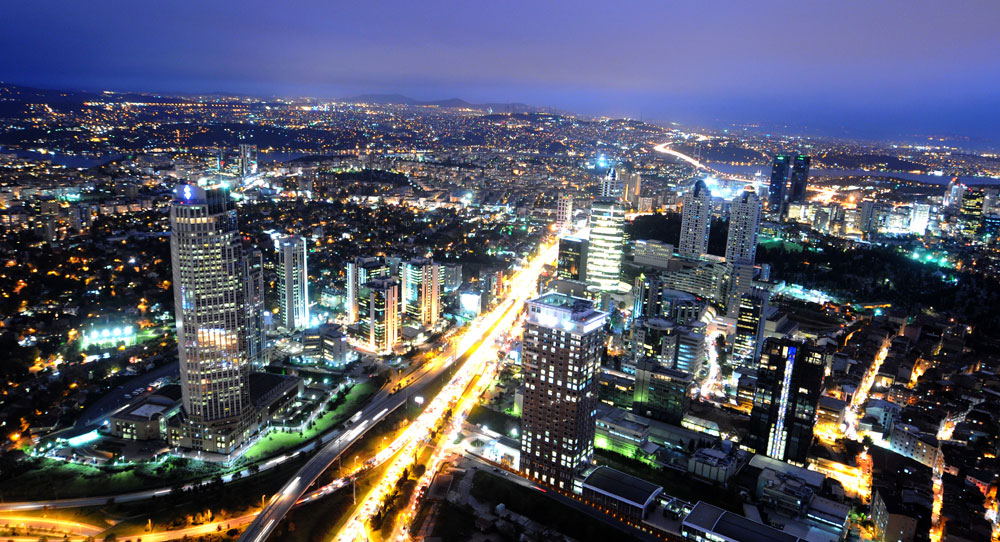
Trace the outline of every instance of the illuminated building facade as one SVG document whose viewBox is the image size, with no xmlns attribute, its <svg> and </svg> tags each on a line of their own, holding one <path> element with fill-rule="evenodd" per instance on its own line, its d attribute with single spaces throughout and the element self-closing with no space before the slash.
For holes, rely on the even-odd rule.
<svg viewBox="0 0 1000 542">
<path fill-rule="evenodd" d="M 400 342 L 402 309 L 400 286 L 399 280 L 391 278 L 376 278 L 365 284 L 359 291 L 359 315 L 361 337 L 369 349 L 377 353 L 389 353 Z"/>
<path fill-rule="evenodd" d="M 240 176 L 244 178 L 249 176 L 256 175 L 258 171 L 258 150 L 256 145 L 250 144 L 240 144 L 238 148 L 238 163 Z"/>
<path fill-rule="evenodd" d="M 779 217 L 783 214 L 786 195 L 786 187 L 788 180 L 791 161 L 791 157 L 787 155 L 776 155 L 773 161 L 772 170 L 768 190 L 768 209 L 771 215 Z"/>
<path fill-rule="evenodd" d="M 804 465 L 813 437 L 813 431 L 825 370 L 823 353 L 819 349 L 794 340 L 769 338 L 763 345 L 753 402 L 747 445 L 756 452 L 776 459 L 800 465 Z"/>
<path fill-rule="evenodd" d="M 227 454 L 240 446 L 250 433 L 249 376 L 252 364 L 251 353 L 253 337 L 252 310 L 248 301 L 253 283 L 251 257 L 243 246 L 238 227 L 236 209 L 228 188 L 222 185 L 213 187 L 181 185 L 176 188 L 170 215 L 171 229 L 171 258 L 183 409 L 187 421 L 181 440 L 183 447 Z"/>
<path fill-rule="evenodd" d="M 976 237 L 981 231 L 983 212 L 983 208 L 985 195 L 983 189 L 968 188 L 964 193 L 961 200 L 959 217 L 961 234 L 965 237 L 970 238 Z"/>
<path fill-rule="evenodd" d="M 620 277 L 623 254 L 625 210 L 617 199 L 607 198 L 599 198 L 593 202 L 590 217 L 590 234 L 586 262 L 586 282 L 603 291 L 612 291 L 618 288 Z"/>
<path fill-rule="evenodd" d="M 684 198 L 683 202 L 681 230 L 678 251 L 682 257 L 693 259 L 699 258 L 708 251 L 708 244 L 711 215 L 711 193 L 704 181 L 698 180 Z"/>
<path fill-rule="evenodd" d="M 729 229 L 725 256 L 729 271 L 727 310 L 729 316 L 734 318 L 738 315 L 741 297 L 751 291 L 760 224 L 761 204 L 755 192 L 751 189 L 744 192 L 733 201 L 730 212 Z"/>
<path fill-rule="evenodd" d="M 428 328 L 432 327 L 437 324 L 440 311 L 441 287 L 443 268 L 428 258 L 415 258 L 403 263 L 401 271 L 403 304 L 404 317 L 407 324 Z"/>
<path fill-rule="evenodd" d="M 520 470 L 529 478 L 567 490 L 572 490 L 574 476 L 579 468 L 589 463 L 593 455 L 600 360 L 604 347 L 604 326 L 609 314 L 595 309 L 592 301 L 557 293 L 549 293 L 528 302 L 523 338 L 524 398 L 522 421 Z"/>
<path fill-rule="evenodd" d="M 792 166 L 792 170 L 789 181 L 787 202 L 803 204 L 806 200 L 806 196 L 811 158 L 807 155 L 800 154 L 795 157 Z"/>
<path fill-rule="evenodd" d="M 360 290 L 371 280 L 383 277 L 388 277 L 391 269 L 382 257 L 360 257 L 348 263 L 347 267 L 346 296 L 346 303 L 348 315 L 348 323 L 357 323 L 360 316 Z"/>
<path fill-rule="evenodd" d="M 557 276 L 562 279 L 581 281 L 586 279 L 586 262 L 588 247 L 588 240 L 575 237 L 566 236 L 559 239 L 559 244 L 557 266 Z"/>
<path fill-rule="evenodd" d="M 306 241 L 302 236 L 284 236 L 276 239 L 278 292 L 279 296 L 279 320 L 284 327 L 289 330 L 301 330 L 309 327 L 308 281 Z"/>
<path fill-rule="evenodd" d="M 558 199 L 557 216 L 557 228 L 566 228 L 570 227 L 572 221 L 574 197 L 569 194 L 564 194 Z"/>
<path fill-rule="evenodd" d="M 733 348 L 732 365 L 737 368 L 756 369 L 761 350 L 770 294 L 768 290 L 758 288 L 740 297 Z"/>
</svg>

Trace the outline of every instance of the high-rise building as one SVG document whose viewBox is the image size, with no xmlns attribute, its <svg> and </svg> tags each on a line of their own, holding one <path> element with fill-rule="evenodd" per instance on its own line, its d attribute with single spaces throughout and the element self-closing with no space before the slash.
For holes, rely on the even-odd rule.
<svg viewBox="0 0 1000 542">
<path fill-rule="evenodd" d="M 570 236 L 566 236 L 559 239 L 559 244 L 557 266 L 557 278 L 579 281 L 585 280 L 587 276 L 586 271 L 586 263 L 588 251 L 588 240 Z"/>
<path fill-rule="evenodd" d="M 676 362 L 679 334 L 674 322 L 660 317 L 644 317 L 638 319 L 633 323 L 632 332 L 632 353 L 636 359 L 646 359 L 653 360 L 663 367 L 674 367 Z"/>
<path fill-rule="evenodd" d="M 806 192 L 808 184 L 809 171 L 811 158 L 807 155 L 799 155 L 796 156 L 792 165 L 792 171 L 789 182 L 788 196 L 787 199 L 789 203 L 804 203 L 806 199 Z"/>
<path fill-rule="evenodd" d="M 956 210 L 961 208 L 962 201 L 966 188 L 966 186 L 956 177 L 949 182 L 943 197 L 943 206 L 947 208 Z"/>
<path fill-rule="evenodd" d="M 744 192 L 734 200 L 731 206 L 725 261 L 730 266 L 727 308 L 728 315 L 735 318 L 738 314 L 741 297 L 749 292 L 752 287 L 753 273 L 759 233 L 761 207 L 759 199 L 754 191 L 751 189 Z"/>
<path fill-rule="evenodd" d="M 979 188 L 967 188 L 962 196 L 959 218 L 960 230 L 963 236 L 970 238 L 977 236 L 980 232 L 982 224 L 983 212 L 983 207 L 985 196 L 983 189 Z"/>
<path fill-rule="evenodd" d="M 678 327 L 678 337 L 677 358 L 674 368 L 692 375 L 698 375 L 707 359 L 707 348 L 706 341 L 707 325 L 701 321 L 695 321 Z"/>
<path fill-rule="evenodd" d="M 402 268 L 404 316 L 407 324 L 426 328 L 430 328 L 437 324 L 440 310 L 442 267 L 428 258 L 415 258 L 403 263 Z"/>
<path fill-rule="evenodd" d="M 562 194 L 558 200 L 557 215 L 557 227 L 563 229 L 571 227 L 573 212 L 573 207 L 574 199 L 572 195 L 568 194 Z"/>
<path fill-rule="evenodd" d="M 601 186 L 600 197 L 602 198 L 621 199 L 623 194 L 623 186 L 622 181 L 615 168 L 611 168 L 601 181 Z"/>
<path fill-rule="evenodd" d="M 998 214 L 1000 211 L 1000 188 L 994 187 L 985 187 L 983 190 L 984 196 L 982 213 L 984 216 L 989 215 Z"/>
<path fill-rule="evenodd" d="M 679 425 L 690 404 L 691 392 L 694 385 L 693 376 L 687 373 L 666 367 L 652 360 L 642 360 L 637 363 L 632 410 L 638 415 Z"/>
<path fill-rule="evenodd" d="M 239 172 L 241 177 L 246 177 L 257 174 L 258 170 L 258 161 L 257 146 L 252 144 L 240 144 L 238 150 L 239 154 L 238 158 Z"/>
<path fill-rule="evenodd" d="M 863 200 L 858 207 L 859 211 L 858 228 L 867 238 L 873 231 L 877 231 L 877 223 L 879 204 L 876 202 L 868 200 Z"/>
<path fill-rule="evenodd" d="M 393 278 L 374 278 L 364 285 L 359 292 L 359 317 L 361 338 L 372 351 L 379 353 L 389 353 L 400 342 L 401 336 L 402 305 L 399 281 Z"/>
<path fill-rule="evenodd" d="M 574 477 L 579 468 L 588 464 L 593 454 L 598 393 L 598 371 L 604 344 L 604 326 L 609 314 L 595 309 L 592 301 L 556 293 L 549 293 L 528 302 L 523 336 L 524 394 L 522 418 L 520 469 L 527 477 L 568 491 L 572 490 Z"/>
<path fill-rule="evenodd" d="M 755 288 L 740 298 L 733 349 L 732 365 L 737 368 L 756 369 L 762 345 L 770 294 L 768 290 L 760 288 Z"/>
<path fill-rule="evenodd" d="M 760 226 L 760 217 L 761 207 L 759 198 L 752 188 L 745 191 L 732 201 L 725 258 L 727 263 L 742 263 L 753 264 L 755 260 Z"/>
<path fill-rule="evenodd" d="M 372 279 L 390 276 L 390 268 L 382 257 L 360 257 L 348 263 L 347 267 L 346 294 L 346 306 L 348 314 L 348 323 L 354 323 L 358 321 L 360 316 L 360 290 Z"/>
<path fill-rule="evenodd" d="M 930 220 L 930 205 L 918 203 L 913 205 L 911 209 L 909 225 L 909 231 L 914 234 L 921 235 L 925 234 Z"/>
<path fill-rule="evenodd" d="M 308 278 L 306 240 L 300 236 L 282 236 L 275 240 L 277 255 L 277 273 L 279 296 L 279 320 L 282 326 L 289 330 L 301 330 L 309 327 Z"/>
<path fill-rule="evenodd" d="M 186 417 L 181 443 L 193 449 L 228 454 L 245 442 L 250 432 L 249 376 L 252 364 L 253 323 L 248 321 L 253 311 L 248 301 L 254 281 L 251 254 L 244 248 L 238 227 L 236 208 L 226 186 L 205 187 L 188 184 L 177 186 L 170 214 L 171 232 L 171 259 L 183 410 Z"/>
<path fill-rule="evenodd" d="M 817 348 L 794 340 L 769 338 L 764 343 L 757 375 L 747 445 L 756 452 L 780 460 L 803 465 L 813 438 L 813 429 L 817 414 L 817 408 L 825 372 L 824 353 Z"/>
<path fill-rule="evenodd" d="M 623 199 L 630 207 L 634 208 L 638 207 L 639 199 L 641 195 L 642 178 L 640 174 L 636 172 L 629 172 L 622 175 L 624 179 L 623 186 Z"/>
<path fill-rule="evenodd" d="M 590 233 L 586 261 L 586 281 L 603 291 L 612 291 L 617 289 L 620 279 L 623 254 L 625 212 L 619 200 L 611 198 L 599 198 L 592 203 L 590 219 Z"/>
<path fill-rule="evenodd" d="M 711 193 L 704 181 L 698 180 L 684 197 L 682 213 L 682 221 L 678 252 L 683 257 L 694 259 L 699 258 L 708 251 L 708 245 L 711 214 Z"/>
<path fill-rule="evenodd" d="M 263 368 L 269 360 L 264 359 L 265 351 L 265 310 L 264 263 L 262 251 L 254 249 L 247 253 L 247 302 L 246 306 L 248 334 L 248 357 L 254 367 Z"/>
<path fill-rule="evenodd" d="M 786 187 L 788 180 L 791 161 L 791 157 L 787 155 L 776 155 L 773 161 L 772 170 L 768 190 L 768 209 L 770 214 L 779 218 L 783 214 L 786 197 Z"/>
</svg>

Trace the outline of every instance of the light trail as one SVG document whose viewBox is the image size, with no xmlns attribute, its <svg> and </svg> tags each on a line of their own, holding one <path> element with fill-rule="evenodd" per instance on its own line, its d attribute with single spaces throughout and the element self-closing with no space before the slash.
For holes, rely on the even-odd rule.
<svg viewBox="0 0 1000 542">
<path fill-rule="evenodd" d="M 505 301 L 472 327 L 462 340 L 462 344 L 475 349 L 452 379 L 433 399 L 425 410 L 391 444 L 376 455 L 376 460 L 394 458 L 378 482 L 362 499 L 334 540 L 342 542 L 368 539 L 367 523 L 378 510 L 378 506 L 394 489 L 404 470 L 413 465 L 413 458 L 422 445 L 422 439 L 443 421 L 449 408 L 453 406 L 456 413 L 461 411 L 469 397 L 475 397 L 478 386 L 469 384 L 479 383 L 488 371 L 490 356 L 495 363 L 495 339 L 512 328 L 523 304 L 535 294 L 537 278 L 545 264 L 555 260 L 558 253 L 557 245 L 551 244 L 540 249 L 539 255 L 512 278 L 510 293 Z"/>
</svg>

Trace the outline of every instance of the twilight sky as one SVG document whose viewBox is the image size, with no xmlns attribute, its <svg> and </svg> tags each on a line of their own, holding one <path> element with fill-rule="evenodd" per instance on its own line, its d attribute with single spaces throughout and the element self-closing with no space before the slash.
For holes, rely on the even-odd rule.
<svg viewBox="0 0 1000 542">
<path fill-rule="evenodd" d="M 995 0 L 691 1 L 687 0 L 551 2 L 546 0 L 485 2 L 432 0 L 341 2 L 334 0 L 263 2 L 247 0 L 43 1 L 6 1 L 0 23 L 0 77 L 1 81 L 45 87 L 200 92 L 218 91 L 338 97 L 371 92 L 398 92 L 425 99 L 460 97 L 473 101 L 519 101 L 589 114 L 618 115 L 710 125 L 755 121 L 789 130 L 876 136 L 939 133 L 964 134 L 1000 143 L 1000 4 Z"/>
</svg>

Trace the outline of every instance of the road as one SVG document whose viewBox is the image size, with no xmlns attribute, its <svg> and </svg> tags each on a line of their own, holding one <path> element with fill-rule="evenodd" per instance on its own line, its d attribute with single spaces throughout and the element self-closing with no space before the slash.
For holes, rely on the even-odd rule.
<svg viewBox="0 0 1000 542">
<path fill-rule="evenodd" d="M 504 302 L 484 318 L 488 325 L 471 328 L 462 342 L 475 341 L 474 348 L 465 351 L 470 354 L 452 379 L 432 401 L 428 407 L 390 447 L 389 453 L 398 454 L 371 491 L 363 497 L 335 539 L 341 542 L 367 538 L 368 523 L 387 494 L 393 491 L 404 470 L 411 466 L 424 437 L 441 422 L 446 420 L 447 412 L 452 410 L 463 416 L 481 390 L 484 381 L 488 384 L 490 371 L 495 371 L 496 357 L 495 343 L 512 328 L 525 302 L 536 294 L 537 279 L 545 264 L 556 259 L 558 249 L 554 244 L 541 249 L 539 255 L 513 277 L 510 283 L 510 292 Z M 453 439 L 453 433 L 446 428 L 440 442 L 447 442 Z M 244 538 L 248 542 L 260 542 L 264 539 Z M 490 346 L 481 350 L 480 346 L 485 344 Z"/>
<path fill-rule="evenodd" d="M 387 459 L 409 444 L 422 429 L 432 427 L 427 418 L 440 416 L 442 403 L 450 403 L 444 397 L 453 394 L 459 382 L 468 377 L 466 368 L 471 366 L 468 362 L 483 344 L 494 339 L 501 322 L 509 322 L 508 315 L 518 313 L 526 296 L 531 294 L 544 264 L 554 260 L 557 253 L 557 246 L 553 244 L 541 249 L 539 255 L 512 280 L 511 294 L 500 304 L 490 312 L 477 318 L 458 342 L 454 356 L 448 356 L 448 360 L 457 360 L 460 366 L 454 377 L 430 403 L 423 413 L 388 447 L 376 455 L 376 462 Z M 406 399 L 398 395 L 383 398 L 378 397 L 363 412 L 357 425 L 327 445 L 308 461 L 273 498 L 239 539 L 245 542 L 263 542 L 274 530 L 283 518 L 321 474 L 333 464 L 344 450 L 358 437 Z M 433 378 L 430 371 L 407 387 L 409 397 L 418 394 Z M 386 478 L 397 471 L 395 463 L 386 472 Z M 349 527 L 355 523 L 353 518 L 348 523 Z M 378 484 L 372 495 L 383 485 Z"/>
</svg>

